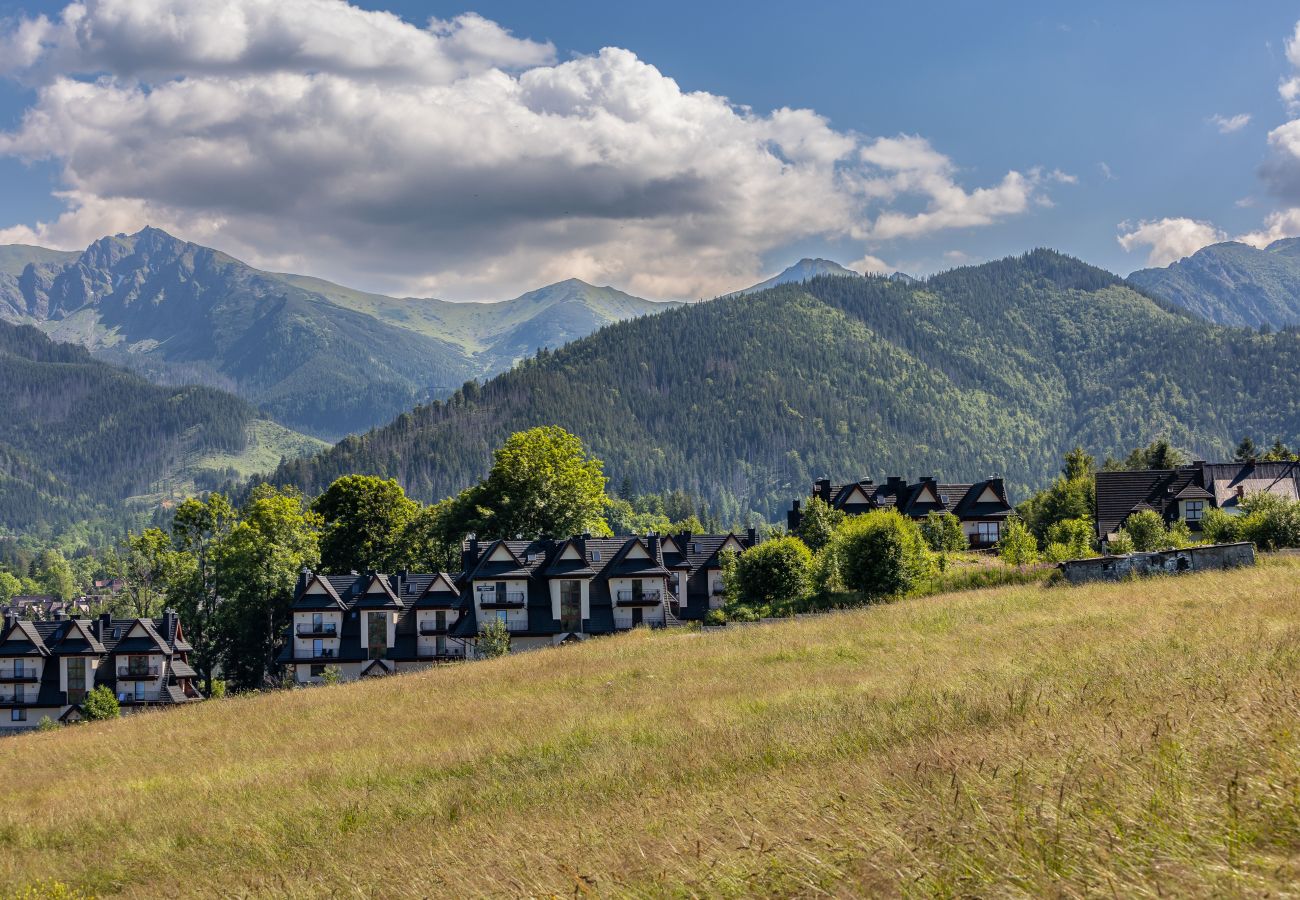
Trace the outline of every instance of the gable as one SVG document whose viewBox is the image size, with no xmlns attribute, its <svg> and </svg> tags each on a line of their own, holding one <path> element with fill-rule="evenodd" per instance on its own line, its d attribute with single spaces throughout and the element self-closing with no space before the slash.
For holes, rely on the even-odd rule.
<svg viewBox="0 0 1300 900">
<path fill-rule="evenodd" d="M 383 577 L 376 574 L 371 580 L 365 591 L 365 595 L 387 595 L 391 593 L 391 588 Z"/>
<path fill-rule="evenodd" d="M 743 547 L 734 535 L 729 535 L 727 539 L 719 549 L 719 553 L 730 550 L 734 551 L 738 553 L 743 551 Z"/>
<path fill-rule="evenodd" d="M 82 626 L 79 621 L 75 619 L 71 621 L 70 626 L 63 640 L 68 642 L 78 636 L 89 644 L 92 643 L 92 637 Z"/>
<path fill-rule="evenodd" d="M 123 637 L 123 640 L 134 638 L 142 638 L 152 640 L 152 637 L 142 624 L 137 620 L 126 633 Z"/>
<path fill-rule="evenodd" d="M 317 576 L 304 593 L 317 595 L 324 594 L 328 594 L 328 592 Z"/>
<path fill-rule="evenodd" d="M 980 495 L 977 500 L 978 503 L 1000 503 L 1001 499 L 990 486 L 986 486 L 984 490 Z"/>
<path fill-rule="evenodd" d="M 425 591 L 425 594 L 440 593 L 457 593 L 455 589 L 449 581 L 445 573 L 439 572 Z"/>
<path fill-rule="evenodd" d="M 846 504 L 868 504 L 869 500 L 865 493 L 860 486 L 855 484 L 843 501 Z"/>
<path fill-rule="evenodd" d="M 582 557 L 572 543 L 569 543 L 565 548 L 559 558 L 562 560 L 576 560 L 581 561 Z"/>
<path fill-rule="evenodd" d="M 508 548 L 502 543 L 497 546 L 488 557 L 488 561 L 493 562 L 516 562 L 515 558 Z"/>
<path fill-rule="evenodd" d="M 662 542 L 662 549 L 664 553 L 675 553 L 681 555 L 681 550 L 680 549 L 672 538 L 664 538 Z"/>
<path fill-rule="evenodd" d="M 638 540 L 634 540 L 628 551 L 625 555 L 625 559 L 648 559 L 649 555 Z"/>
<path fill-rule="evenodd" d="M 918 493 L 916 499 L 912 502 L 919 503 L 926 502 L 935 503 L 939 503 L 938 498 L 933 489 L 930 485 L 925 484 Z"/>
</svg>

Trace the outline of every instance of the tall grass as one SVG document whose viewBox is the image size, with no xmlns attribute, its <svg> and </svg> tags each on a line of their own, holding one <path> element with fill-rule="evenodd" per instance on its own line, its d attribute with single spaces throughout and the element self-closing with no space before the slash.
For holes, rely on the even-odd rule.
<svg viewBox="0 0 1300 900">
<path fill-rule="evenodd" d="M 1030 584 L 912 600 L 852 612 L 714 633 L 648 632 L 388 680 L 221 701 L 170 712 L 0 741 L 0 886 L 14 891 L 52 878 L 89 893 L 311 896 L 531 895 L 855 895 L 1250 896 L 1291 891 L 1300 872 L 1300 561 L 1288 558 L 1237 572 L 1052 590 Z"/>
</svg>

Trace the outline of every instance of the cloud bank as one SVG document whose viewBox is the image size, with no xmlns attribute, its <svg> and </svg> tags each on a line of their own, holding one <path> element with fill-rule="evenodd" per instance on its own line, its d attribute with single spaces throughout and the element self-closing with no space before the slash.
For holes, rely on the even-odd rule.
<svg viewBox="0 0 1300 900">
<path fill-rule="evenodd" d="M 53 162 L 61 173 L 65 212 L 53 221 L 0 228 L 0 239 L 77 248 L 104 234 L 155 224 L 270 267 L 303 271 L 383 289 L 455 297 L 497 297 L 572 275 L 658 297 L 706 296 L 734 289 L 762 271 L 762 254 L 811 237 L 856 241 L 869 261 L 879 243 L 992 224 L 1049 202 L 1046 189 L 1072 179 L 1059 172 L 1009 171 L 995 184 L 969 189 L 960 185 L 958 166 L 919 135 L 872 138 L 838 130 L 813 110 L 784 108 L 762 114 L 706 92 L 683 92 L 674 80 L 623 48 L 559 62 L 553 45 L 519 37 L 474 13 L 419 25 L 333 0 L 86 0 L 66 6 L 58 18 L 25 18 L 0 33 L 0 73 L 32 84 L 37 98 L 13 133 L 0 134 L 0 154 Z"/>
</svg>

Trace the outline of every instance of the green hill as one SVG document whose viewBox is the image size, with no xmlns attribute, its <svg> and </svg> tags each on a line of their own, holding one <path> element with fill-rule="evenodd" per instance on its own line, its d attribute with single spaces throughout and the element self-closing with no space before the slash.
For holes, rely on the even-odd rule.
<svg viewBox="0 0 1300 900">
<path fill-rule="evenodd" d="M 1236 241 L 1211 245 L 1167 267 L 1140 270 L 1128 276 L 1131 282 L 1211 321 L 1228 325 L 1255 327 L 1265 325 L 1276 328 L 1300 324 L 1300 239 L 1278 240 L 1262 250 Z"/>
<path fill-rule="evenodd" d="M 645 631 L 487 661 L 338 686 L 259 694 L 0 741 L 0 766 L 15 774 L 0 785 L 0 894 L 59 897 L 57 884 L 93 895 L 249 897 L 612 896 L 1238 897 L 1288 895 L 1300 877 L 1296 682 L 1300 677 L 1300 567 L 1282 558 L 1255 569 L 1080 588 L 1019 587 L 934 597 L 770 625 L 728 626 L 723 632 Z"/>
<path fill-rule="evenodd" d="M 34 327 L 0 323 L 0 510 L 0 532 L 48 532 L 92 520 L 123 521 L 133 510 L 146 514 L 167 498 L 192 493 L 198 480 L 210 483 L 236 475 L 247 476 L 272 469 L 282 458 L 318 450 L 325 445 L 261 418 L 246 401 L 207 386 L 171 388 L 154 385 L 138 375 L 93 359 L 84 348 L 52 342 Z"/>
<path fill-rule="evenodd" d="M 78 255 L 21 246 L 0 247 L 0 320 L 36 324 L 57 340 L 82 344 L 101 358 L 133 368 L 160 384 L 202 383 L 240 394 L 289 427 L 332 438 L 383 423 L 416 403 L 447 395 L 468 379 L 494 374 L 545 346 L 558 346 L 616 320 L 671 307 L 571 279 L 502 303 L 455 303 L 369 294 L 312 278 L 263 272 L 223 254 L 149 228 L 137 234 L 103 238 Z"/>
<path fill-rule="evenodd" d="M 273 476 L 316 492 L 342 473 L 363 472 L 395 477 L 425 501 L 454 493 L 485 474 L 491 449 L 512 431 L 543 424 L 558 424 L 580 436 L 605 463 L 615 487 L 627 479 L 636 491 L 683 488 L 712 500 L 725 518 L 739 517 L 751 510 L 772 521 L 816 478 L 902 473 L 960 479 L 1003 474 L 1019 494 L 1050 479 L 1067 449 L 1079 443 L 1099 453 L 1119 452 L 1162 435 L 1197 455 L 1221 458 L 1244 432 L 1294 440 L 1300 433 L 1300 333 L 1262 335 L 1210 325 L 1142 295 L 1111 274 L 1049 251 L 1038 252 L 911 282 L 881 278 L 824 277 L 742 297 L 724 298 L 614 325 L 443 402 L 422 406 L 382 429 L 346 440 L 317 458 L 292 461 Z"/>
</svg>

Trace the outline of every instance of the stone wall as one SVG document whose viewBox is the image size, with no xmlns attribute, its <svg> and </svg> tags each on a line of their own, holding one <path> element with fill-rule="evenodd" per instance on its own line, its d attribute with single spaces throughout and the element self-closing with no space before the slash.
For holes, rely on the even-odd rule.
<svg viewBox="0 0 1300 900">
<path fill-rule="evenodd" d="M 1057 566 L 1070 584 L 1079 584 L 1094 581 L 1114 581 L 1126 578 L 1162 574 L 1181 574 L 1190 572 L 1236 568 L 1255 564 L 1255 549 L 1253 543 L 1244 542 L 1115 556 L 1108 556 L 1063 562 Z"/>
</svg>

